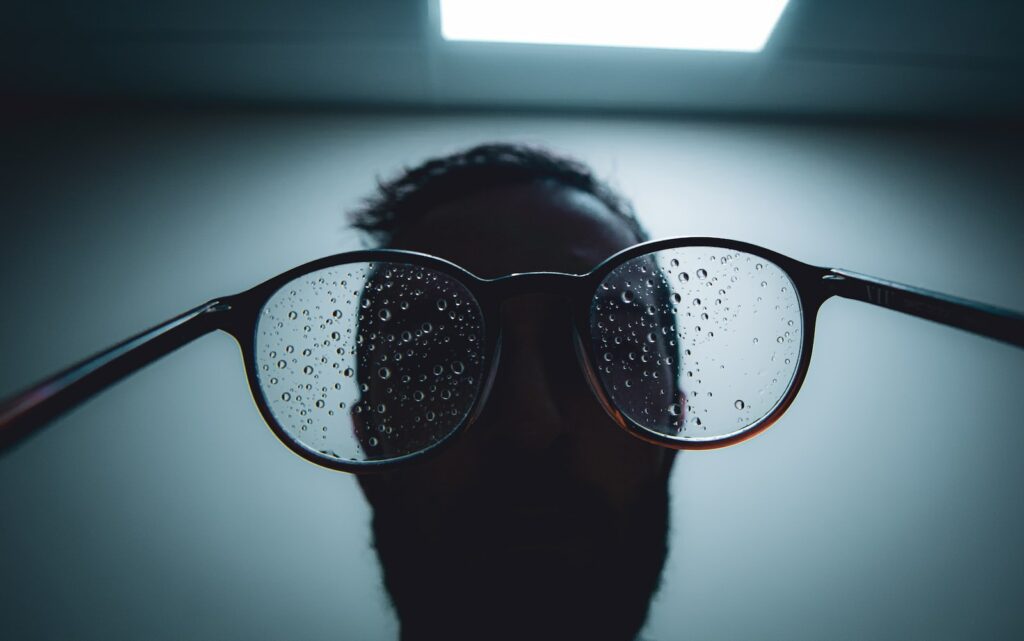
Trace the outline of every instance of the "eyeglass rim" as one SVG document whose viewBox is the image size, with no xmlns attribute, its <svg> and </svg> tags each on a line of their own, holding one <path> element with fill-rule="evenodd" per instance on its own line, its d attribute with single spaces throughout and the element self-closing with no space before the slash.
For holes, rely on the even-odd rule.
<svg viewBox="0 0 1024 641">
<path fill-rule="evenodd" d="M 771 426 L 791 405 L 803 383 L 810 361 L 816 315 L 821 303 L 829 296 L 820 282 L 828 270 L 806 264 L 769 249 L 741 241 L 709 237 L 675 237 L 644 242 L 616 252 L 584 275 L 555 272 L 530 272 L 485 279 L 448 260 L 425 253 L 398 249 L 370 249 L 340 253 L 311 261 L 282 273 L 225 301 L 235 310 L 232 323 L 224 329 L 234 336 L 240 347 L 251 394 L 261 416 L 279 440 L 302 458 L 327 468 L 353 473 L 366 473 L 390 470 L 433 457 L 472 426 L 486 405 L 500 359 L 500 305 L 507 298 L 537 290 L 561 295 L 569 300 L 579 362 L 591 389 L 599 403 L 616 424 L 631 435 L 653 445 L 678 450 L 701 450 L 722 448 L 751 438 Z M 384 460 L 354 461 L 327 456 L 304 445 L 288 433 L 274 416 L 259 381 L 256 359 L 256 342 L 259 317 L 270 298 L 286 285 L 310 273 L 334 267 L 367 262 L 392 262 L 427 268 L 451 277 L 466 288 L 480 306 L 484 326 L 481 350 L 483 382 L 468 414 L 451 432 L 424 450 Z M 760 257 L 778 266 L 793 282 L 803 315 L 803 335 L 798 366 L 785 395 L 764 417 L 742 430 L 718 437 L 698 437 L 682 440 L 654 432 L 633 421 L 614 406 L 602 380 L 597 374 L 595 347 L 589 339 L 589 308 L 598 287 L 610 272 L 629 260 L 658 251 L 687 247 L 707 247 L 740 251 Z"/>
</svg>

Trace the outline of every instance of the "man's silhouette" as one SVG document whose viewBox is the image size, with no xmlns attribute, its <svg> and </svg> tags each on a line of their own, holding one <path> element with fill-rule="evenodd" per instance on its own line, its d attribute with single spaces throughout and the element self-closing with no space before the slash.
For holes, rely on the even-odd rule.
<svg viewBox="0 0 1024 641">
<path fill-rule="evenodd" d="M 360 476 L 361 486 L 373 509 L 373 532 L 385 583 L 401 623 L 401 639 L 633 639 L 642 627 L 664 563 L 668 522 L 668 478 L 674 453 L 643 442 L 625 433 L 604 413 L 587 384 L 576 357 L 567 301 L 545 296 L 526 296 L 508 301 L 502 310 L 500 366 L 487 405 L 474 425 L 435 458 L 397 471 Z M 581 164 L 534 149 L 508 145 L 488 145 L 430 161 L 385 184 L 352 218 L 355 226 L 369 233 L 381 246 L 419 251 L 443 257 L 486 279 L 526 271 L 586 272 L 610 255 L 647 238 L 627 205 Z"/>
</svg>

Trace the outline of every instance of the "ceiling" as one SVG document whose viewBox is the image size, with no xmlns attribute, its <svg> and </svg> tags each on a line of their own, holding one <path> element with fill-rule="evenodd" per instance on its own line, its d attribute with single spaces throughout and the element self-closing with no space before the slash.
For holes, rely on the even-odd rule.
<svg viewBox="0 0 1024 641">
<path fill-rule="evenodd" d="M 1024 0 L 792 0 L 765 50 L 759 54 L 664 51 L 444 42 L 438 34 L 436 0 L 255 0 L 220 2 L 193 0 L 142 2 L 135 0 L 8 0 L 0 30 L 0 78 L 7 97 L 121 99 L 234 104 L 285 104 L 357 107 L 532 109 L 550 110 L 815 116 L 1016 118 L 1024 106 Z"/>
</svg>

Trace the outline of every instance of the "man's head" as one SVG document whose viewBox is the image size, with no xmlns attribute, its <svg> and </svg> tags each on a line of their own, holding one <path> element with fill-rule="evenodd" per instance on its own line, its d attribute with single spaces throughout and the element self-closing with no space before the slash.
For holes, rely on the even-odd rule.
<svg viewBox="0 0 1024 641">
<path fill-rule="evenodd" d="M 469 430 L 434 459 L 396 472 L 359 477 L 374 512 L 374 535 L 386 585 L 401 621 L 403 637 L 476 638 L 633 638 L 642 625 L 665 558 L 667 526 L 667 481 L 673 454 L 630 437 L 606 415 L 588 387 L 573 350 L 572 326 L 567 301 L 545 296 L 526 296 L 506 302 L 502 310 L 502 349 L 496 379 L 483 413 Z M 445 258 L 484 278 L 529 271 L 586 272 L 610 255 L 647 238 L 627 204 L 579 163 L 526 147 L 487 145 L 425 163 L 388 183 L 351 220 L 382 246 L 420 251 Z"/>
</svg>

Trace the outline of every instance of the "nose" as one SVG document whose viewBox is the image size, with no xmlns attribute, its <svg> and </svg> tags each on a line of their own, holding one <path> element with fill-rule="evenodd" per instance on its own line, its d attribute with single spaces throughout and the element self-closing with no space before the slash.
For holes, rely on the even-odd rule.
<svg viewBox="0 0 1024 641">
<path fill-rule="evenodd" d="M 481 434 L 490 444 L 507 452 L 536 453 L 555 449 L 569 437 L 565 401 L 572 388 L 570 377 L 582 378 L 571 343 L 569 311 L 564 299 L 548 295 L 527 295 L 507 301 L 502 308 L 501 354 L 495 379 L 481 422 L 487 435 Z"/>
</svg>

